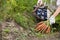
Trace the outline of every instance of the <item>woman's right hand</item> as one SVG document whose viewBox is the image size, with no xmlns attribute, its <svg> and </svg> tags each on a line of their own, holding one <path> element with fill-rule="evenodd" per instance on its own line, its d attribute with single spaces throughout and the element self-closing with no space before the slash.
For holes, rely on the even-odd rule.
<svg viewBox="0 0 60 40">
<path fill-rule="evenodd" d="M 56 17 L 52 16 L 48 19 L 50 20 L 50 25 L 54 24 L 55 22 L 55 18 Z"/>
</svg>

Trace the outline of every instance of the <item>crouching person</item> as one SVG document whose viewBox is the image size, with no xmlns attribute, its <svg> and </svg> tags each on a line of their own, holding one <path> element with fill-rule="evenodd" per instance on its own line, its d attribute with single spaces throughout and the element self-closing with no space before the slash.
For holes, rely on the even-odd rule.
<svg viewBox="0 0 60 40">
<path fill-rule="evenodd" d="M 35 16 L 36 17 L 42 22 L 37 23 L 36 28 L 35 29 L 40 32 L 45 33 L 50 33 L 50 26 L 48 26 L 42 21 L 46 21 L 48 19 L 47 16 L 48 18 L 47 13 L 47 6 L 45 6 L 42 0 L 38 0 L 37 5 L 36 7 L 35 5 L 33 12 Z"/>
</svg>

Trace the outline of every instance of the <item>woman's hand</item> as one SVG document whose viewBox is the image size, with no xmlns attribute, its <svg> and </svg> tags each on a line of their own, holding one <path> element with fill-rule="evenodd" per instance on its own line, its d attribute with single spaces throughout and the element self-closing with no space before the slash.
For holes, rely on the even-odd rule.
<svg viewBox="0 0 60 40">
<path fill-rule="evenodd" d="M 52 16 L 48 19 L 50 20 L 50 25 L 54 24 L 55 22 L 55 18 L 56 17 Z"/>
</svg>

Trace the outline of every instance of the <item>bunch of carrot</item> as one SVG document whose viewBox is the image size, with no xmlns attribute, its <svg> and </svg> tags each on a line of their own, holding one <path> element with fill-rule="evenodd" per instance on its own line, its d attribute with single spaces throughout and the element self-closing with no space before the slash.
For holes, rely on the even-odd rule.
<svg viewBox="0 0 60 40">
<path fill-rule="evenodd" d="M 50 33 L 50 26 L 47 26 L 44 22 L 40 22 L 36 25 L 36 29 L 35 27 L 36 31 L 38 31 L 44 33 Z"/>
</svg>

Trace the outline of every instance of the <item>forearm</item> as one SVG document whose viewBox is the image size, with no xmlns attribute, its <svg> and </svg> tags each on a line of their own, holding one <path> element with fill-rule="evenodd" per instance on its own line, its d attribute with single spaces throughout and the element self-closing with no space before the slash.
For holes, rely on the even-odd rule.
<svg viewBox="0 0 60 40">
<path fill-rule="evenodd" d="M 60 5 L 56 10 L 53 15 L 55 18 L 60 12 Z"/>
<path fill-rule="evenodd" d="M 36 8 L 32 11 L 34 12 L 39 8 L 37 5 Z"/>
</svg>

